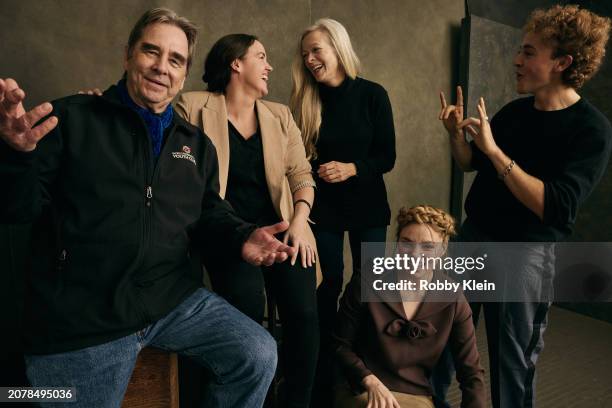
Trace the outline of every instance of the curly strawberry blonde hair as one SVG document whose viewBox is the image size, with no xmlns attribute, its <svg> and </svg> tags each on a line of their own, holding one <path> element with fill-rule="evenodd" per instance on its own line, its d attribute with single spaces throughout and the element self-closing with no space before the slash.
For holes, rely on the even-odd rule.
<svg viewBox="0 0 612 408">
<path fill-rule="evenodd" d="M 573 58 L 572 64 L 563 72 L 562 79 L 565 84 L 575 89 L 581 88 L 598 70 L 605 54 L 606 44 L 608 40 L 611 23 L 609 18 L 603 17 L 574 5 L 556 5 L 547 9 L 537 9 L 533 11 L 523 29 L 524 33 L 535 33 L 540 35 L 543 40 L 555 48 L 554 57 L 569 55 Z"/>
<path fill-rule="evenodd" d="M 443 210 L 427 205 L 419 205 L 407 209 L 404 207 L 401 208 L 397 217 L 397 222 L 396 239 L 397 241 L 403 228 L 412 223 L 424 224 L 431 227 L 441 235 L 444 242 L 448 242 L 449 238 L 456 234 L 454 218 Z"/>
</svg>

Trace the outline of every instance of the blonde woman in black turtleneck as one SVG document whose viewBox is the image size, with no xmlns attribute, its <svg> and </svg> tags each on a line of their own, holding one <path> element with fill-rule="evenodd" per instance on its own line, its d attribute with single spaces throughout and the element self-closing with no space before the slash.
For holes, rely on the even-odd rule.
<svg viewBox="0 0 612 408">
<path fill-rule="evenodd" d="M 311 161 L 317 185 L 316 200 L 310 218 L 316 223 L 313 229 L 319 250 L 319 258 L 324 279 L 317 292 L 321 339 L 321 347 L 314 401 L 324 405 L 331 401 L 329 388 L 332 356 L 330 344 L 338 298 L 342 290 L 344 233 L 348 230 L 355 275 L 359 273 L 361 242 L 384 242 L 390 219 L 390 211 L 383 174 L 391 170 L 395 162 L 395 137 L 391 105 L 386 90 L 378 84 L 358 77 L 359 61 L 353 49 L 346 29 L 337 20 L 321 19 L 302 33 L 292 70 L 293 86 L 290 104 L 303 138 L 307 155 Z"/>
</svg>

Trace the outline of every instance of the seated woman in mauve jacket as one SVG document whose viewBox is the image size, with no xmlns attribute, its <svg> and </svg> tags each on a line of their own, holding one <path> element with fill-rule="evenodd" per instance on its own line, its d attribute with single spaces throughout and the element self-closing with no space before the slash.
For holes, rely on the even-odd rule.
<svg viewBox="0 0 612 408">
<path fill-rule="evenodd" d="M 434 408 L 429 378 L 432 370 L 446 345 L 450 346 L 457 368 L 457 375 L 462 393 L 462 407 L 485 407 L 485 397 L 483 373 L 476 345 L 475 331 L 470 307 L 462 293 L 448 294 L 440 300 L 441 293 L 422 291 L 399 292 L 393 296 L 381 295 L 378 302 L 361 302 L 361 281 L 355 278 L 348 286 L 341 300 L 334 335 L 336 356 L 343 372 L 335 393 L 336 407 L 389 407 Z M 442 210 L 429 206 L 417 206 L 409 209 L 402 208 L 397 218 L 398 226 L 397 231 L 398 251 L 416 256 L 429 251 L 443 257 L 449 237 L 455 233 L 455 224 L 453 218 Z M 422 268 L 412 275 L 401 276 L 402 272 L 397 272 L 396 279 L 407 278 L 414 281 L 447 279 L 443 273 L 432 269 Z"/>
</svg>

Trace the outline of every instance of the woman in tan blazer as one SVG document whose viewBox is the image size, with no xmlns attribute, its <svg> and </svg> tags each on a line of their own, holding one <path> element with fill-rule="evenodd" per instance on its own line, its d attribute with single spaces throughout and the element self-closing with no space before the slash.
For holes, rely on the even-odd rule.
<svg viewBox="0 0 612 408">
<path fill-rule="evenodd" d="M 314 182 L 299 131 L 287 106 L 260 99 L 268 94 L 267 81 L 272 68 L 267 61 L 264 47 L 254 36 L 243 34 L 232 34 L 219 39 L 213 46 L 206 58 L 203 80 L 208 84 L 208 91 L 183 93 L 175 108 L 178 113 L 193 124 L 201 128 L 214 144 L 218 153 L 220 194 L 233 205 L 239 217 L 262 226 L 285 220 L 291 224 L 282 239 L 299 250 L 293 258 L 283 263 L 269 266 L 254 266 L 224 252 L 221 245 L 210 245 L 214 250 L 206 264 L 214 290 L 243 312 L 258 322 L 262 322 L 265 302 L 263 292 L 264 286 L 274 293 L 283 323 L 283 358 L 286 383 L 286 407 L 308 407 L 315 370 L 318 350 L 318 325 L 316 307 L 316 245 L 308 220 L 314 197 Z"/>
</svg>

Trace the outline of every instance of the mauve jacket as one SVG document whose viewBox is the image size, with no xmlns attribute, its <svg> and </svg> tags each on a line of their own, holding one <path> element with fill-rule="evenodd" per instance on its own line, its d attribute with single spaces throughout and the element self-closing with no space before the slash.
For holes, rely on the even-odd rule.
<svg viewBox="0 0 612 408">
<path fill-rule="evenodd" d="M 356 392 L 363 392 L 362 379 L 372 373 L 392 391 L 417 395 L 432 395 L 429 377 L 447 343 L 450 345 L 462 394 L 462 407 L 485 407 L 484 371 L 480 364 L 471 309 L 462 293 L 456 294 L 455 301 L 437 302 L 428 302 L 428 293 L 411 321 L 407 319 L 401 302 L 376 302 L 362 303 L 360 299 L 361 292 L 359 279 L 355 279 L 348 285 L 340 303 L 334 336 L 336 355 L 351 387 Z"/>
</svg>

